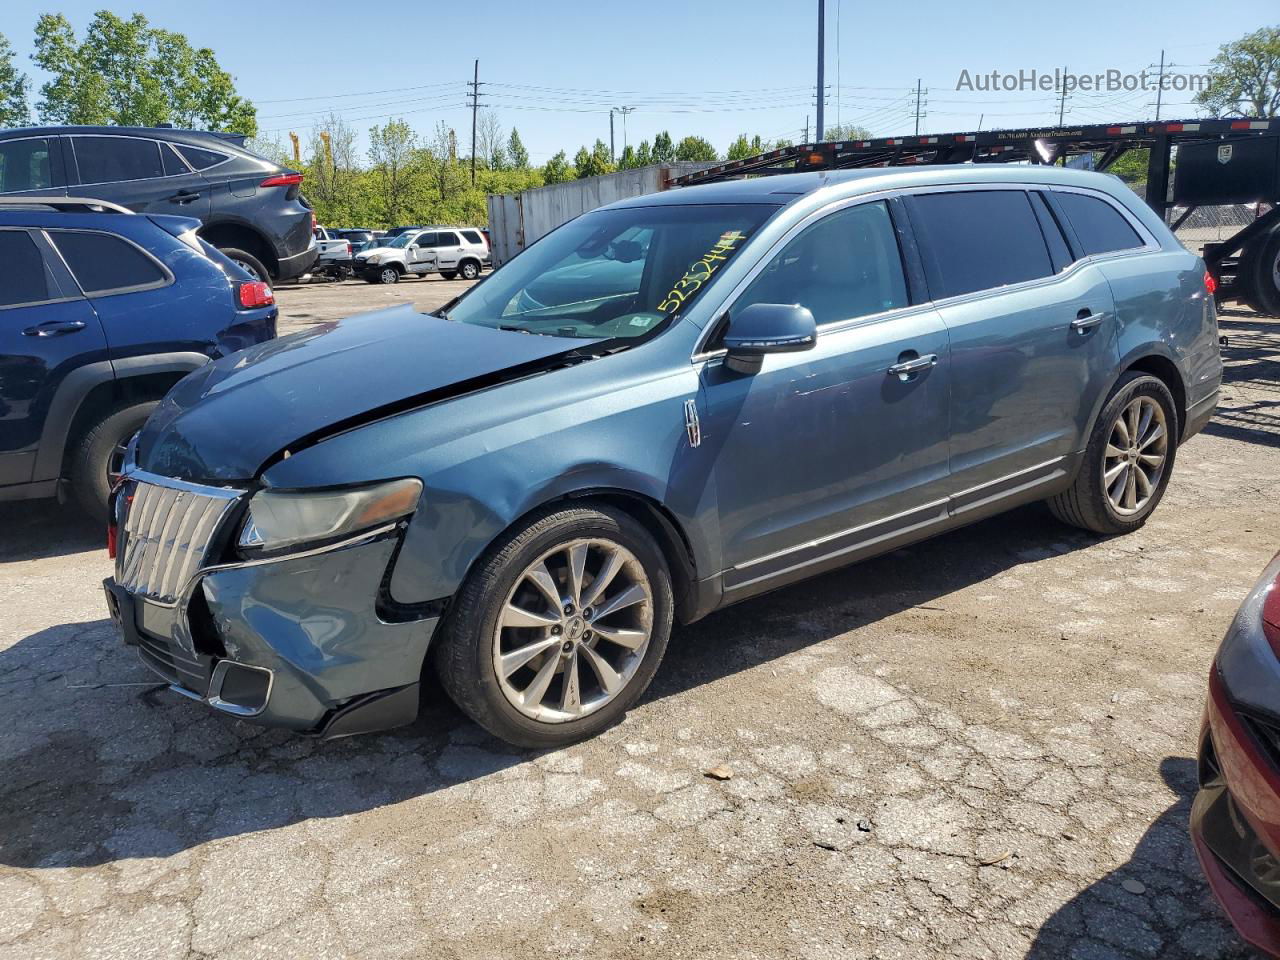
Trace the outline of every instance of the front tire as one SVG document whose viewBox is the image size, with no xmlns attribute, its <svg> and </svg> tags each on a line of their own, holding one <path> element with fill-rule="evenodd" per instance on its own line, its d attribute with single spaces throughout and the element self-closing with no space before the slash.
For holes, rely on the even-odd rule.
<svg viewBox="0 0 1280 960">
<path fill-rule="evenodd" d="M 389 266 L 379 269 L 377 276 L 377 282 L 381 284 L 394 284 L 399 282 L 400 275 L 399 271 L 394 267 Z"/>
<path fill-rule="evenodd" d="M 1070 489 L 1048 500 L 1049 508 L 1060 521 L 1101 534 L 1123 534 L 1137 529 L 1145 523 L 1164 495 L 1175 460 L 1179 422 L 1173 398 L 1163 380 L 1137 371 L 1128 373 L 1117 383 L 1094 425 L 1078 475 Z"/>
<path fill-rule="evenodd" d="M 140 429 L 157 404 L 151 401 L 125 407 L 108 414 L 86 433 L 75 449 L 70 467 L 70 483 L 76 501 L 90 517 L 103 523 L 108 522 L 108 502 L 110 491 L 122 467 L 125 449 L 135 433 Z"/>
<path fill-rule="evenodd" d="M 547 510 L 509 540 L 490 549 L 461 588 L 434 649 L 434 661 L 442 685 L 460 709 L 495 736 L 521 747 L 550 749 L 596 735 L 619 720 L 647 688 L 666 650 L 674 609 L 669 570 L 662 551 L 648 531 L 627 514 L 604 504 L 586 503 Z"/>
</svg>

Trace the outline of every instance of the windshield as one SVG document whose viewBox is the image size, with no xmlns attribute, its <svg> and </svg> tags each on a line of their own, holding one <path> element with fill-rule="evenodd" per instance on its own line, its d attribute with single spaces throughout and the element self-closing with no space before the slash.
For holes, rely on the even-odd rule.
<svg viewBox="0 0 1280 960">
<path fill-rule="evenodd" d="M 383 243 L 382 246 L 393 248 L 403 248 L 407 246 L 414 235 L 407 233 L 403 233 Z"/>
<path fill-rule="evenodd" d="M 449 313 L 450 320 L 539 334 L 596 339 L 642 337 L 693 300 L 715 274 L 778 208 L 765 204 L 703 205 L 692 204 L 626 208 L 588 213 L 553 232 L 466 294 Z"/>
</svg>

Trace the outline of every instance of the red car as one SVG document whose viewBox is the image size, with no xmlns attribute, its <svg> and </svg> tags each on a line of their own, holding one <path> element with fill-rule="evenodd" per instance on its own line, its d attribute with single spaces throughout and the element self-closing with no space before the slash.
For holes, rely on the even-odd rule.
<svg viewBox="0 0 1280 960">
<path fill-rule="evenodd" d="M 1198 768 L 1200 788 L 1192 808 L 1190 829 L 1194 846 L 1213 893 L 1243 937 L 1260 950 L 1280 958 L 1280 557 L 1278 553 L 1241 607 L 1220 648 L 1210 672 L 1208 700 L 1201 731 Z"/>
</svg>

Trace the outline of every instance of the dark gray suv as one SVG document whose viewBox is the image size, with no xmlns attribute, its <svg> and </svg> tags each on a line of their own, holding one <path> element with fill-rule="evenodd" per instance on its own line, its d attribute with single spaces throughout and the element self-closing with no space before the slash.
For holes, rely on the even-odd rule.
<svg viewBox="0 0 1280 960">
<path fill-rule="evenodd" d="M 96 126 L 27 127 L 0 131 L 0 194 L 72 195 L 107 200 L 141 213 L 181 215 L 201 220 L 200 236 L 256 278 L 265 281 L 286 281 L 309 271 L 318 256 L 312 237 L 314 216 L 300 194 L 302 175 L 246 150 L 243 136 L 173 129 Z"/>
</svg>

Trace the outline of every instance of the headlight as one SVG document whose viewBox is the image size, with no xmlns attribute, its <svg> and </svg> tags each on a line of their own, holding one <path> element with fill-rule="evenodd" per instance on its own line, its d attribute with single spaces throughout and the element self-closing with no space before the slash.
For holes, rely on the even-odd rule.
<svg viewBox="0 0 1280 960">
<path fill-rule="evenodd" d="M 242 549 L 272 551 L 302 543 L 326 541 L 350 535 L 381 525 L 412 513 L 416 507 L 423 488 L 421 481 L 412 477 L 369 486 L 311 492 L 290 492 L 262 491 L 252 497 L 247 516 L 238 543 Z"/>
<path fill-rule="evenodd" d="M 375 254 L 376 255 L 371 255 L 365 258 L 365 262 L 369 264 L 376 264 L 379 262 L 380 256 Z"/>
</svg>

